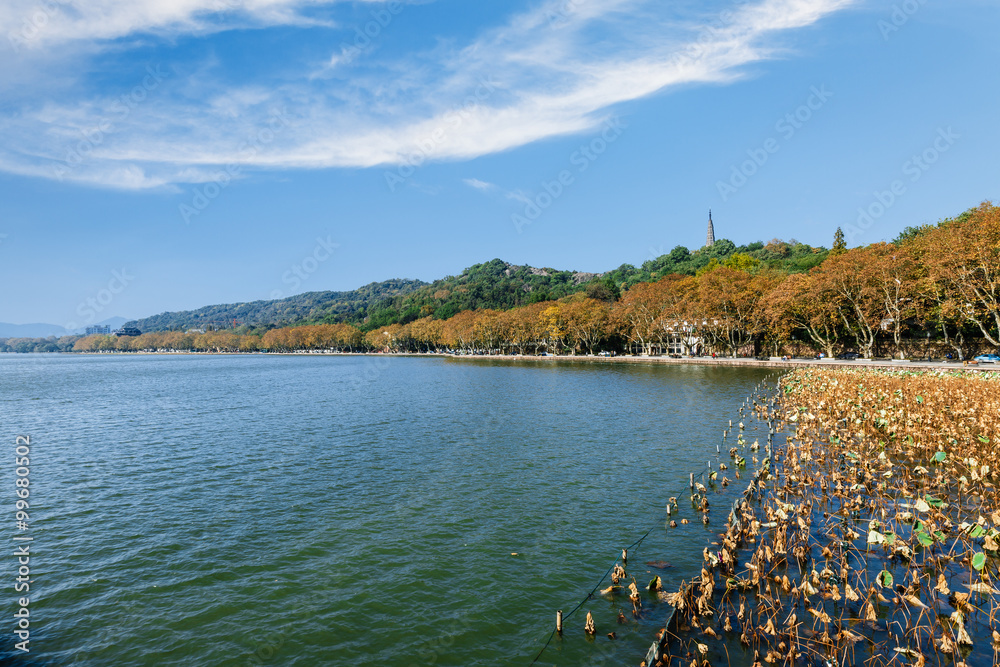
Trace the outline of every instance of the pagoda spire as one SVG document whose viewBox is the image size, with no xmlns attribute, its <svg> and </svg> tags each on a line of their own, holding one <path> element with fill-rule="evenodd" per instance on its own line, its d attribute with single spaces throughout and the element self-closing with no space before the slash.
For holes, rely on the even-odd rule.
<svg viewBox="0 0 1000 667">
<path fill-rule="evenodd" d="M 713 220 L 712 222 L 711 208 L 709 211 L 709 217 L 707 230 L 707 234 L 706 247 L 712 247 L 715 241 Z"/>
</svg>

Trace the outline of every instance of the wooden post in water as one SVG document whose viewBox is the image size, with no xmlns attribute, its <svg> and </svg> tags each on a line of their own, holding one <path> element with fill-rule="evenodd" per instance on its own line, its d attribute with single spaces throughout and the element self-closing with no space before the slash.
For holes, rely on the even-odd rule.
<svg viewBox="0 0 1000 667">
<path fill-rule="evenodd" d="M 627 549 L 623 548 L 621 558 L 622 556 L 622 561 L 624 566 L 627 566 L 627 560 L 628 554 Z"/>
<path fill-rule="evenodd" d="M 694 482 L 693 473 L 690 473 L 690 489 L 693 490 L 694 488 Z"/>
<path fill-rule="evenodd" d="M 562 610 L 558 610 L 556 614 L 556 630 L 558 634 L 562 635 L 563 625 L 563 614 Z"/>
</svg>

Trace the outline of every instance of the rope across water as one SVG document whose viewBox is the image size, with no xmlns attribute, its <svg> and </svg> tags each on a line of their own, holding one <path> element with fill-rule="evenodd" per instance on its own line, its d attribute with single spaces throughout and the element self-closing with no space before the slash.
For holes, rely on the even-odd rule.
<svg viewBox="0 0 1000 667">
<path fill-rule="evenodd" d="M 598 580 L 591 590 L 571 611 L 563 616 L 563 620 L 568 619 L 587 602 L 592 599 L 593 595 L 599 588 L 618 563 L 620 559 L 616 558 L 612 564 L 606 571 L 602 577 Z M 557 631 L 553 628 L 541 649 L 529 665 L 535 665 L 549 646 Z M 633 543 L 626 547 L 626 551 L 630 551 L 641 545 L 644 540 L 655 530 L 660 526 L 655 524 Z M 704 482 L 705 474 L 712 469 L 710 465 L 706 465 L 701 471 L 694 476 Z M 679 496 L 683 491 L 674 495 Z"/>
<path fill-rule="evenodd" d="M 594 594 L 619 562 L 618 557 L 615 560 L 584 598 L 568 613 L 562 616 L 565 621 L 581 608 L 587 602 L 592 599 Z M 553 628 L 542 647 L 529 665 L 535 665 L 540 659 L 550 645 L 558 630 Z M 634 542 L 625 549 L 629 551 L 639 547 L 642 543 L 660 524 L 653 526 Z M 699 472 L 692 475 L 692 479 L 697 478 L 704 483 L 706 473 L 713 469 L 710 462 Z M 773 378 L 769 378 L 755 388 L 754 393 L 758 392 Z M 734 511 L 736 504 L 742 499 L 738 497 L 734 503 Z M 770 459 L 770 445 L 766 450 Z M 674 495 L 674 497 L 680 496 L 684 490 Z M 754 475 L 755 482 L 760 471 Z M 730 517 L 736 512 L 731 511 Z M 661 520 L 661 524 L 666 522 Z"/>
</svg>

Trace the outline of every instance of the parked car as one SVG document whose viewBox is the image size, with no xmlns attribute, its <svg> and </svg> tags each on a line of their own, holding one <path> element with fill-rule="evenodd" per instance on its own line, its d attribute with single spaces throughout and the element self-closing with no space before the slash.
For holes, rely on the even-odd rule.
<svg viewBox="0 0 1000 667">
<path fill-rule="evenodd" d="M 860 358 L 860 354 L 853 352 L 845 352 L 837 355 L 836 359 L 849 360 L 854 360 Z"/>
<path fill-rule="evenodd" d="M 1000 355 L 994 354 L 983 354 L 985 355 L 980 355 L 974 358 L 975 361 L 982 363 L 996 363 L 1000 362 Z"/>
</svg>

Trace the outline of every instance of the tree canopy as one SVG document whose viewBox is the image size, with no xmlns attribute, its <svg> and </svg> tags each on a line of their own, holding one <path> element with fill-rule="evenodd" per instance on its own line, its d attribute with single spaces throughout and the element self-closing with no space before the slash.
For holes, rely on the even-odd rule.
<svg viewBox="0 0 1000 667">
<path fill-rule="evenodd" d="M 637 267 L 628 263 L 602 275 L 514 265 L 495 259 L 430 284 L 417 281 L 386 281 L 351 292 L 315 292 L 276 301 L 218 306 L 182 313 L 169 313 L 137 322 L 146 332 L 139 336 L 101 336 L 0 340 L 0 350 L 19 352 L 180 350 L 235 352 L 299 350 L 437 352 L 446 350 L 487 353 L 580 353 L 613 352 L 757 354 L 803 345 L 830 355 L 848 348 L 866 355 L 911 353 L 916 337 L 965 358 L 972 350 L 1000 346 L 1000 209 L 988 201 L 958 216 L 902 234 L 892 242 L 846 249 L 835 236 L 836 253 L 790 240 L 774 239 L 738 247 L 724 239 L 694 252 L 680 246 Z"/>
</svg>

